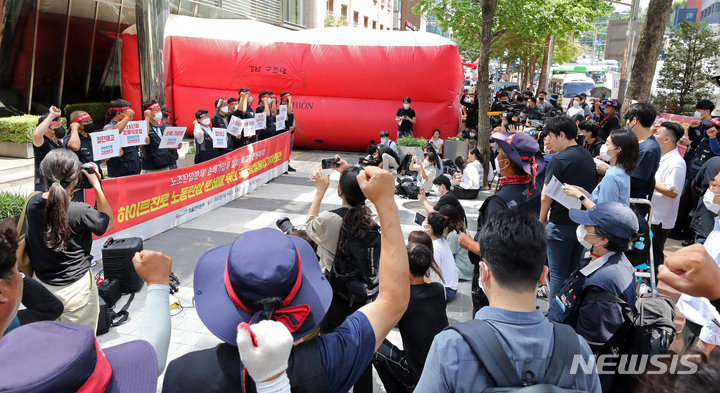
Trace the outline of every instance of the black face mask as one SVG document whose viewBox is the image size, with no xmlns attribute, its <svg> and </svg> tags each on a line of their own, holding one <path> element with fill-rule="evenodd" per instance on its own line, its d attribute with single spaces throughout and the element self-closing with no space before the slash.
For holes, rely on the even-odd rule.
<svg viewBox="0 0 720 393">
<path fill-rule="evenodd" d="M 56 139 L 63 139 L 66 135 L 66 129 L 62 126 L 61 126 L 54 130 L 54 134 Z"/>
<path fill-rule="evenodd" d="M 544 97 L 539 97 L 537 98 L 541 101 L 544 101 Z"/>
<path fill-rule="evenodd" d="M 91 133 L 95 130 L 93 122 L 83 126 L 83 131 L 86 133 Z"/>
</svg>

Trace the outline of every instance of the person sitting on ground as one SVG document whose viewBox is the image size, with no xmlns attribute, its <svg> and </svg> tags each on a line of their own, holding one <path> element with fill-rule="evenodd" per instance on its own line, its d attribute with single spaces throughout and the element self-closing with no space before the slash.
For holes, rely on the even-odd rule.
<svg viewBox="0 0 720 393">
<path fill-rule="evenodd" d="M 42 381 L 43 391 L 64 392 L 76 391 L 137 392 L 154 392 L 157 387 L 157 377 L 164 371 L 169 347 L 171 327 L 169 301 L 169 277 L 173 261 L 159 252 L 143 250 L 132 259 L 136 271 L 148 284 L 146 302 L 137 340 L 111 347 L 101 349 L 95 338 L 95 330 L 83 325 L 65 322 L 52 322 L 44 321 L 26 324 L 13 330 L 3 337 L 2 333 L 16 316 L 22 318 L 22 312 L 17 312 L 20 300 L 24 295 L 23 279 L 17 268 L 16 257 L 17 239 L 14 229 L 0 223 L 0 368 L 2 376 L 0 380 L 0 391 L 38 391 L 38 381 Z M 40 363 L 47 367 L 37 367 Z"/>
<path fill-rule="evenodd" d="M 390 140 L 390 135 L 388 131 L 381 131 L 379 135 L 380 139 L 380 143 L 381 145 L 385 145 L 389 147 L 397 154 L 399 154 L 398 151 L 397 145 L 391 138 Z"/>
<path fill-rule="evenodd" d="M 590 252 L 588 256 L 582 259 L 577 269 L 564 281 L 550 301 L 547 319 L 569 325 L 589 343 L 593 353 L 597 355 L 616 354 L 632 324 L 625 316 L 627 311 L 634 310 L 636 298 L 636 286 L 634 268 L 623 252 L 628 250 L 633 237 L 638 232 L 638 219 L 630 208 L 617 202 L 602 202 L 588 210 L 571 209 L 569 213 L 571 219 L 577 224 L 577 240 Z M 603 392 L 614 392 L 615 373 L 600 375 Z M 620 305 L 617 299 L 625 303 Z"/>
<path fill-rule="evenodd" d="M 390 170 L 399 166 L 400 159 L 397 153 L 388 146 L 380 144 L 381 145 L 371 144 L 367 149 L 368 157 L 365 158 L 368 165 L 375 166 L 382 169 Z"/>
<path fill-rule="evenodd" d="M 211 126 L 211 121 L 207 110 L 201 109 L 195 112 L 196 121 L 193 132 L 196 149 L 195 164 L 198 164 L 216 158 L 219 154 L 218 149 L 213 147 L 213 134 Z"/>
<path fill-rule="evenodd" d="M 430 153 L 434 154 L 439 158 L 438 160 L 438 164 L 437 164 L 439 171 L 439 173 L 443 173 L 444 169 L 444 165 L 442 163 L 442 159 L 440 159 L 441 156 L 435 148 L 432 143 L 426 143 L 423 147 L 423 153 L 426 154 L 430 154 Z"/>
<path fill-rule="evenodd" d="M 442 270 L 442 274 L 445 281 L 446 301 L 449 303 L 454 299 L 457 292 L 458 284 L 458 272 L 452 252 L 447 242 L 443 237 L 447 228 L 449 219 L 439 213 L 435 212 L 429 214 L 426 218 L 423 224 L 423 230 L 430 235 L 433 241 L 433 245 L 434 259 Z"/>
<path fill-rule="evenodd" d="M 480 335 L 483 342 L 496 339 L 500 351 L 504 351 L 514 367 L 519 384 L 518 388 L 523 387 L 523 379 L 529 384 L 542 383 L 549 363 L 554 359 L 553 350 L 561 345 L 556 340 L 563 340 L 566 345 L 576 348 L 583 361 L 592 364 L 592 373 L 587 374 L 581 366 L 565 388 L 595 393 L 600 392 L 600 386 L 591 350 L 585 340 L 573 334 L 566 334 L 568 328 L 548 321 L 536 304 L 536 294 L 539 284 L 545 281 L 548 271 L 545 262 L 546 238 L 544 228 L 534 214 L 516 209 L 507 209 L 492 216 L 482 229 L 480 248 L 481 252 L 481 285 L 489 298 L 490 306 L 482 308 L 475 316 L 475 320 L 465 323 L 467 331 Z M 447 329 L 434 337 L 422 374 L 414 393 L 479 392 L 496 385 L 487 370 L 474 354 L 470 346 L 457 331 Z M 489 330 L 490 337 L 481 332 Z"/>
<path fill-rule="evenodd" d="M 410 244 L 414 243 L 426 246 L 434 254 L 433 241 L 429 234 L 423 231 L 411 231 L 408 236 L 407 243 Z M 445 281 L 442 272 L 433 255 L 431 265 L 425 276 L 428 278 L 429 282 L 436 282 L 442 284 L 444 288 Z"/>
<path fill-rule="evenodd" d="M 442 157 L 443 146 L 444 142 L 443 141 L 440 137 L 441 136 L 441 132 L 438 128 L 433 131 L 432 138 L 427 142 L 431 144 L 432 144 L 437 153 L 439 153 L 439 157 L 443 158 Z"/>
<path fill-rule="evenodd" d="M 459 240 L 460 236 L 467 233 L 464 223 L 454 207 L 450 205 L 444 205 L 437 211 L 448 219 L 448 225 L 445 232 L 445 238 L 450 248 L 453 255 L 458 274 L 459 280 L 472 280 L 473 266 L 468 255 L 468 251 L 459 246 Z"/>
<path fill-rule="evenodd" d="M 419 176 L 418 179 L 422 185 L 422 189 L 427 193 L 431 192 L 433 187 L 433 182 L 436 177 L 439 170 L 439 158 L 433 153 L 425 153 L 423 161 L 418 157 L 413 157 L 413 160 L 409 166 L 409 170 L 418 172 Z"/>
<path fill-rule="evenodd" d="M 414 389 L 422 373 L 426 358 L 435 335 L 441 332 L 448 324 L 446 308 L 444 287 L 439 283 L 433 282 L 427 283 L 425 275 L 431 266 L 432 258 L 432 251 L 425 246 L 420 244 L 409 243 L 407 247 L 411 281 L 409 305 L 398 324 L 404 350 L 400 350 L 386 338 L 374 354 L 372 362 L 385 388 L 388 393 L 403 393 Z"/>
<path fill-rule="evenodd" d="M 440 195 L 440 197 L 434 207 L 428 202 L 426 194 L 422 188 L 419 194 L 418 199 L 423 205 L 428 215 L 429 214 L 437 211 L 444 205 L 449 205 L 453 206 L 461 217 L 463 222 L 467 227 L 467 218 L 463 207 L 456 196 L 450 191 L 452 188 L 450 178 L 444 174 L 436 177 L 433 183 L 436 189 L 435 191 Z"/>
<path fill-rule="evenodd" d="M 304 340 L 292 348 L 286 372 L 291 386 L 306 392 L 347 392 L 370 363 L 374 353 L 405 312 L 410 295 L 408 257 L 401 230 L 398 209 L 394 200 L 395 181 L 391 173 L 369 166 L 358 174 L 357 181 L 362 191 L 377 209 L 382 225 L 382 248 L 379 267 L 379 293 L 376 300 L 351 315 L 334 332 L 311 338 L 305 336 L 320 324 L 332 301 L 332 290 L 324 276 L 310 246 L 303 239 L 285 235 L 274 229 L 259 229 L 242 234 L 231 244 L 218 247 L 206 252 L 198 262 L 194 276 L 194 291 L 198 315 L 208 329 L 224 342 L 213 348 L 186 354 L 171 362 L 165 374 L 162 392 L 220 392 L 252 390 L 253 380 L 244 376 L 236 345 L 238 324 L 270 319 L 283 323 L 292 334 L 294 340 Z"/>
<path fill-rule="evenodd" d="M 481 157 L 479 150 L 475 148 L 468 153 L 468 159 L 458 156 L 455 160 L 455 164 L 462 172 L 462 174 L 457 174 L 451 183 L 453 184 L 452 191 L 458 199 L 476 199 L 483 182 L 483 169 L 480 163 Z"/>
<path fill-rule="evenodd" d="M 698 346 L 709 356 L 711 351 L 720 343 L 720 327 L 715 323 L 720 320 L 720 312 L 711 305 L 708 299 L 683 294 L 677 302 L 677 308 L 686 318 L 685 326 L 682 331 L 683 350 Z M 720 216 L 720 172 L 710 184 L 701 201 L 704 205 L 714 216 L 714 228 L 704 243 L 704 247 L 710 256 L 716 263 L 720 265 Z"/>
<path fill-rule="evenodd" d="M 46 156 L 40 167 L 48 191 L 31 197 L 27 205 L 27 248 L 34 272 L 34 278 L 38 279 L 51 293 L 60 299 L 65 307 L 60 321 L 84 324 L 95 331 L 99 314 L 99 298 L 96 284 L 91 270 L 92 254 L 92 235 L 101 236 L 112 227 L 114 222 L 112 209 L 105 196 L 96 173 L 89 173 L 81 169 L 80 161 L 74 153 L 66 149 L 55 149 Z M 86 203 L 71 201 L 70 196 L 82 178 L 87 180 L 94 191 L 97 209 Z"/>
<path fill-rule="evenodd" d="M 491 137 L 498 147 L 498 163 L 500 170 L 500 189 L 493 195 L 485 200 L 479 210 L 477 223 L 478 229 L 474 241 L 468 234 L 462 234 L 458 239 L 458 244 L 469 251 L 469 259 L 473 267 L 471 293 L 473 304 L 473 315 L 481 308 L 488 305 L 487 297 L 479 285 L 480 273 L 479 265 L 480 259 L 479 237 L 481 233 L 481 229 L 493 215 L 500 211 L 515 208 L 531 212 L 539 217 L 540 205 L 540 191 L 542 187 L 544 176 L 544 159 L 540 151 L 536 140 L 527 134 L 499 133 L 494 133 Z"/>
<path fill-rule="evenodd" d="M 609 164 L 609 167 L 597 163 L 598 169 L 601 165 L 605 168 L 603 178 L 591 193 L 578 186 L 567 184 L 562 187 L 566 194 L 579 199 L 583 206 L 589 209 L 602 202 L 617 202 L 630 206 L 631 188 L 631 181 L 630 177 L 638 164 L 639 150 L 637 138 L 634 133 L 626 129 L 613 130 L 601 151 L 600 158 Z"/>
<path fill-rule="evenodd" d="M 32 136 L 34 157 L 34 168 L 35 172 L 34 177 L 34 191 L 45 191 L 42 177 L 39 170 L 41 162 L 50 151 L 60 148 L 65 147 L 63 140 L 67 134 L 60 118 L 62 111 L 58 108 L 52 105 L 49 109 L 49 113 L 42 116 L 38 119 L 38 124 Z"/>
</svg>

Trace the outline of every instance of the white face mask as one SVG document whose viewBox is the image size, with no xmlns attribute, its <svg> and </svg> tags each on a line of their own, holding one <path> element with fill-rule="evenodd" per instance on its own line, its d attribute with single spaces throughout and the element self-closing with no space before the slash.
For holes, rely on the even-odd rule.
<svg viewBox="0 0 720 393">
<path fill-rule="evenodd" d="M 590 250 L 593 246 L 593 245 L 585 240 L 586 235 L 587 237 L 587 232 L 584 227 L 584 225 L 579 225 L 577 228 L 576 232 L 576 236 L 578 241 L 585 249 Z"/>
<path fill-rule="evenodd" d="M 472 132 L 468 134 L 471 136 L 469 137 L 474 138 L 476 134 Z"/>
<path fill-rule="evenodd" d="M 604 114 L 609 114 L 612 110 L 612 108 L 611 107 L 607 107 L 603 109 Z"/>
<path fill-rule="evenodd" d="M 266 98 L 266 101 L 268 105 L 270 105 L 272 101 L 272 98 Z"/>
<path fill-rule="evenodd" d="M 714 193 L 709 190 L 707 190 L 704 196 L 703 201 L 707 209 L 717 215 L 720 214 L 720 204 L 715 204 L 714 200 L 719 194 Z"/>
<path fill-rule="evenodd" d="M 387 144 L 388 142 L 388 138 L 381 138 L 381 143 L 383 144 Z"/>
<path fill-rule="evenodd" d="M 431 228 L 430 224 L 426 223 L 423 223 L 422 227 L 424 231 L 430 231 L 431 229 Z"/>
<path fill-rule="evenodd" d="M 573 101 L 573 106 L 575 107 L 579 107 L 580 105 L 581 104 L 577 101 Z"/>
<path fill-rule="evenodd" d="M 251 96 L 249 96 L 247 100 L 247 103 L 252 103 L 253 101 L 253 97 Z"/>
<path fill-rule="evenodd" d="M 157 121 L 161 121 L 163 117 L 163 116 L 162 112 L 159 112 L 154 114 L 154 120 Z"/>
<path fill-rule="evenodd" d="M 428 168 L 427 167 L 431 166 L 431 164 L 428 160 L 424 160 L 422 164 L 424 168 Z"/>
<path fill-rule="evenodd" d="M 611 155 L 608 154 L 608 149 L 607 145 L 603 144 L 601 147 L 600 152 L 600 157 L 603 161 L 608 162 L 612 159 L 611 158 L 617 154 L 617 151 L 615 154 Z"/>
<path fill-rule="evenodd" d="M 699 111 L 695 111 L 693 115 L 694 118 L 698 120 L 701 120 L 702 119 L 702 115 Z"/>
<path fill-rule="evenodd" d="M 209 118 L 206 118 L 202 120 L 201 123 L 202 124 L 206 126 L 210 125 L 210 123 L 211 123 Z"/>
<path fill-rule="evenodd" d="M 480 268 L 481 266 L 480 273 L 478 279 L 478 283 L 480 288 L 482 289 L 483 293 L 486 293 L 485 285 L 485 281 L 483 281 L 483 277 L 482 270 L 483 272 L 483 267 L 487 268 L 487 265 L 483 262 L 481 260 L 480 265 L 481 263 Z"/>
<path fill-rule="evenodd" d="M 221 111 L 225 113 L 227 113 L 229 111 L 229 107 L 228 106 L 224 106 L 220 108 L 220 112 Z"/>
<path fill-rule="evenodd" d="M 410 108 L 410 104 L 406 104 L 408 103 L 404 104 L 403 105 L 404 109 L 406 110 Z"/>
</svg>

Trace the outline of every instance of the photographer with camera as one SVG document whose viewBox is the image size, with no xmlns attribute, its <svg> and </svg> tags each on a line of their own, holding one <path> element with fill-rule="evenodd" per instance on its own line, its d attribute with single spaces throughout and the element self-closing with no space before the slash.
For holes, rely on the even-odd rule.
<svg viewBox="0 0 720 393">
<path fill-rule="evenodd" d="M 500 112 L 505 111 L 507 107 L 509 104 L 509 100 L 508 93 L 503 91 L 499 93 L 499 100 L 493 103 L 491 109 L 492 112 Z"/>
<path fill-rule="evenodd" d="M 49 191 L 33 196 L 29 201 L 27 207 L 27 246 L 35 277 L 63 303 L 65 309 L 59 321 L 79 323 L 96 330 L 99 313 L 99 300 L 97 288 L 90 269 L 92 240 L 92 235 L 101 236 L 114 225 L 113 212 L 103 192 L 98 174 L 87 165 L 82 166 L 76 155 L 66 149 L 57 149 L 50 152 L 41 163 L 40 170 Z M 70 196 L 74 190 L 80 188 L 93 188 L 98 209 L 83 202 L 70 202 Z"/>
</svg>

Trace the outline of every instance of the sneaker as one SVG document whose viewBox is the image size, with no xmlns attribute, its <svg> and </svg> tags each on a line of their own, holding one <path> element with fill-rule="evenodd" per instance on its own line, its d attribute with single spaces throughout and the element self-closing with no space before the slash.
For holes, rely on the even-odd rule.
<svg viewBox="0 0 720 393">
<path fill-rule="evenodd" d="M 288 165 L 288 171 L 291 172 L 296 172 L 296 169 L 295 169 Z"/>
</svg>

